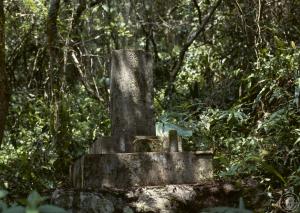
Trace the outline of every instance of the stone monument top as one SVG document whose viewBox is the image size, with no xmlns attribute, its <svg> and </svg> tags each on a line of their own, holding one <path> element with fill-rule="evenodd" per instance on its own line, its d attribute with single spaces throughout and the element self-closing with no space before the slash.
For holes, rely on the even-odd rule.
<svg viewBox="0 0 300 213">
<path fill-rule="evenodd" d="M 155 134 L 155 121 L 153 105 L 153 70 L 152 72 L 153 61 L 151 56 L 152 55 L 141 50 L 116 50 L 112 52 L 111 65 L 111 72 L 110 77 L 111 81 L 110 88 L 110 107 L 112 127 L 112 136 L 117 139 L 119 144 L 124 152 L 132 152 L 132 142 L 135 135 L 154 136 Z"/>
</svg>

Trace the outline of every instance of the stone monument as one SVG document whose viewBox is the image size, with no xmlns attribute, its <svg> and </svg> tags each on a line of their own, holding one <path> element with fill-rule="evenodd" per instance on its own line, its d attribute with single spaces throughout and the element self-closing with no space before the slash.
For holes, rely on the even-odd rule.
<svg viewBox="0 0 300 213">
<path fill-rule="evenodd" d="M 159 138 L 155 136 L 155 119 L 153 105 L 153 61 L 151 55 L 141 50 L 117 50 L 112 52 L 111 63 L 110 107 L 112 126 L 112 136 L 99 138 L 89 149 L 89 153 L 77 160 L 72 167 L 71 172 L 71 176 L 73 183 L 76 188 L 101 188 L 105 187 L 122 188 L 137 186 L 153 186 L 171 184 L 187 184 L 198 183 L 206 179 L 211 179 L 213 175 L 212 164 L 212 152 L 185 152 L 178 148 L 177 132 L 170 131 L 168 147 L 164 148 L 166 144 L 161 144 Z"/>
<path fill-rule="evenodd" d="M 151 55 L 140 50 L 118 50 L 112 52 L 111 69 L 111 77 L 110 75 L 111 82 L 110 86 L 111 96 L 110 104 L 112 128 L 112 136 L 118 139 L 118 143 L 125 152 L 132 152 L 132 142 L 137 135 L 150 136 L 155 135 L 155 120 L 153 106 L 153 78 L 152 65 L 153 63 Z"/>
</svg>

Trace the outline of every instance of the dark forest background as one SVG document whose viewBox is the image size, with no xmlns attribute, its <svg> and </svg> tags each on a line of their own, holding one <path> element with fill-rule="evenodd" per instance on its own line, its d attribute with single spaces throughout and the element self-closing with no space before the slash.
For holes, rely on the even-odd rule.
<svg viewBox="0 0 300 213">
<path fill-rule="evenodd" d="M 212 149 L 215 154 L 215 175 L 217 179 L 244 181 L 251 178 L 264 186 L 265 193 L 271 196 L 279 189 L 293 187 L 298 191 L 300 186 L 300 115 L 299 110 L 300 76 L 300 0 L 294 0 L 92 0 L 0 0 L 0 127 L 0 187 L 18 195 L 34 190 L 44 191 L 65 184 L 69 164 L 84 153 L 88 146 L 99 136 L 110 134 L 109 103 L 109 78 L 110 54 L 112 50 L 125 48 L 144 49 L 153 55 L 155 66 L 155 107 L 157 123 L 176 127 L 184 139 L 184 149 L 189 150 L 201 150 Z"/>
</svg>

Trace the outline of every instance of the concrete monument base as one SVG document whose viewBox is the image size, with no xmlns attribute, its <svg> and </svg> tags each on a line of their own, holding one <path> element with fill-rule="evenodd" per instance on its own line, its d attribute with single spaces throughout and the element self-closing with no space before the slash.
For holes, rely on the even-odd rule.
<svg viewBox="0 0 300 213">
<path fill-rule="evenodd" d="M 258 187 L 256 180 L 250 178 L 245 182 L 240 183 L 219 181 L 206 181 L 199 184 L 166 185 L 162 186 L 135 187 L 126 189 L 100 189 L 94 188 L 93 190 L 85 189 L 80 189 L 66 188 L 56 189 L 52 194 L 51 199 L 51 203 L 64 208 L 69 213 L 151 213 L 191 213 L 210 212 L 251 213 L 252 211 L 244 209 L 238 209 L 230 208 L 227 210 L 223 208 L 211 209 L 211 207 L 222 206 L 232 207 L 239 206 L 239 199 L 242 197 L 247 200 L 246 205 L 249 209 L 255 209 L 255 212 L 266 212 L 269 208 L 270 198 L 264 193 L 262 188 Z M 253 186 L 253 180 L 255 184 Z"/>
<path fill-rule="evenodd" d="M 212 179 L 213 175 L 212 158 L 212 152 L 144 152 L 142 153 L 121 153 L 99 154 L 88 154 L 77 160 L 74 164 L 71 171 L 71 176 L 74 187 L 84 189 L 109 187 L 112 188 L 125 188 L 137 186 L 155 186 L 171 184 L 188 184 L 199 183 L 208 179 Z"/>
</svg>

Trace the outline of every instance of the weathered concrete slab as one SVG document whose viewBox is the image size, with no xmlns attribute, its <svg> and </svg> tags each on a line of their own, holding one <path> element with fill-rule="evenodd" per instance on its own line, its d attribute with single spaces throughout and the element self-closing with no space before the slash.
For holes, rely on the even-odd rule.
<svg viewBox="0 0 300 213">
<path fill-rule="evenodd" d="M 132 146 L 133 152 L 155 152 L 170 151 L 170 148 L 168 147 L 164 149 L 163 145 L 163 141 L 158 138 L 160 137 L 154 136 L 135 136 L 133 141 L 132 142 Z M 117 138 L 110 136 L 102 136 L 104 137 L 99 137 L 94 143 L 90 145 L 88 152 L 88 154 L 99 154 L 118 153 L 122 153 L 123 151 L 119 143 Z M 170 144 L 168 143 L 167 142 L 166 146 Z"/>
<path fill-rule="evenodd" d="M 171 153 L 161 152 L 147 152 L 145 153 L 127 153 L 105 154 L 89 154 L 76 161 L 72 170 L 72 177 L 73 185 L 77 188 L 100 188 L 104 187 L 125 188 L 135 186 L 153 186 L 171 184 L 187 184 L 198 183 L 207 179 L 211 179 L 213 175 L 212 158 L 212 152 L 175 152 Z"/>
</svg>

